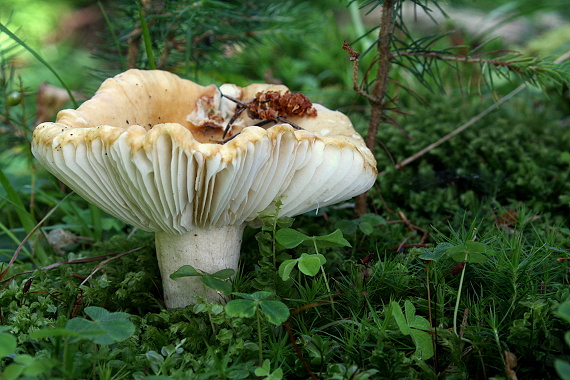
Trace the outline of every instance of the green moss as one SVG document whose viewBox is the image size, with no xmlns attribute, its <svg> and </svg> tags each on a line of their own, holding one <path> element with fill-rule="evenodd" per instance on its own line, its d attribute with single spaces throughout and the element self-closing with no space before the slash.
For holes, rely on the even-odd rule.
<svg viewBox="0 0 570 380">
<path fill-rule="evenodd" d="M 399 171 L 388 166 L 385 175 L 379 178 L 382 194 L 390 207 L 412 210 L 419 215 L 432 221 L 445 220 L 466 209 L 475 210 L 483 204 L 520 205 L 564 218 L 570 206 L 563 198 L 570 193 L 569 165 L 562 159 L 570 144 L 570 129 L 560 113 L 548 105 L 546 99 L 527 94 L 508 105 L 495 111 L 471 127 Z M 432 97 L 430 108 L 417 109 L 415 117 L 407 119 L 404 129 L 414 140 L 410 140 L 393 128 L 386 128 L 380 137 L 389 148 L 397 161 L 403 160 L 456 129 L 483 109 L 488 102 L 463 101 L 459 96 Z M 386 162 L 381 156 L 378 162 Z"/>
</svg>

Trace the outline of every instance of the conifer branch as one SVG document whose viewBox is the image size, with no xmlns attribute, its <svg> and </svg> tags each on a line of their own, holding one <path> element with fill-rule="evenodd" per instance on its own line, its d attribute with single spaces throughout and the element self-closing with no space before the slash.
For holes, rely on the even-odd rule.
<svg viewBox="0 0 570 380">
<path fill-rule="evenodd" d="M 416 39 L 410 34 L 403 20 L 402 11 L 402 0 L 391 0 L 371 1 L 361 4 L 361 8 L 371 5 L 369 12 L 380 6 L 382 11 L 379 22 L 379 35 L 375 44 L 376 56 L 366 69 L 362 83 L 373 83 L 371 91 L 358 82 L 360 54 L 345 42 L 342 48 L 348 52 L 350 60 L 353 64 L 352 83 L 354 91 L 370 103 L 371 114 L 365 142 L 374 155 L 379 125 L 383 123 L 394 125 L 399 128 L 397 121 L 387 115 L 389 111 L 400 112 L 396 106 L 386 107 L 391 101 L 387 95 L 387 85 L 392 65 L 401 66 L 415 77 L 419 83 L 429 89 L 435 85 L 443 91 L 446 77 L 438 62 L 444 62 L 459 74 L 461 65 L 471 65 L 480 68 L 480 81 L 484 83 L 492 90 L 494 77 L 498 76 L 510 80 L 515 76 L 529 84 L 544 86 L 550 84 L 560 88 L 570 83 L 570 63 L 541 58 L 527 56 L 509 51 L 494 51 L 483 54 L 454 54 L 448 49 L 437 50 L 433 48 L 446 34 L 431 35 Z M 362 194 L 356 198 L 355 215 L 359 217 L 366 212 L 366 195 Z M 423 3 L 414 1 L 415 5 L 423 9 L 428 15 L 431 11 L 427 4 L 440 8 L 437 1 Z M 487 111 L 491 111 L 510 98 L 510 94 Z M 368 80 L 373 67 L 376 67 L 375 78 Z M 460 128 L 456 133 L 460 133 L 464 129 Z M 450 134 L 447 140 L 456 134 Z M 365 53 L 374 48 L 370 47 Z"/>
<path fill-rule="evenodd" d="M 420 57 L 448 62 L 453 62 L 467 64 L 475 64 L 484 67 L 496 69 L 496 73 L 504 77 L 508 77 L 511 73 L 530 83 L 542 85 L 546 82 L 556 85 L 561 85 L 570 82 L 570 64 L 566 63 L 561 63 L 545 58 L 527 56 L 513 52 L 509 54 L 495 58 L 482 58 L 481 56 L 451 55 L 433 51 L 398 51 L 394 56 L 395 60 L 398 57 Z"/>
</svg>

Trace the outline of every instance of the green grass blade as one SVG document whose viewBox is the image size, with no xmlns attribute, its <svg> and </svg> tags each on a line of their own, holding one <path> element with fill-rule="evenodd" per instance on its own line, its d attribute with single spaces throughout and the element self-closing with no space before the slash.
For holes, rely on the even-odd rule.
<svg viewBox="0 0 570 380">
<path fill-rule="evenodd" d="M 14 207 L 20 221 L 20 222 L 28 234 L 32 230 L 36 224 L 36 221 L 26 209 L 22 201 L 17 192 L 13 187 L 4 173 L 0 168 L 0 183 L 6 192 L 8 200 Z"/>
<path fill-rule="evenodd" d="M 141 24 L 142 34 L 149 66 L 151 70 L 156 70 L 156 65 L 152 48 L 152 45 L 148 27 L 141 8 L 140 3 L 137 2 L 137 6 Z"/>
<path fill-rule="evenodd" d="M 16 244 L 20 244 L 21 242 L 16 235 L 14 235 L 10 229 L 6 227 L 3 223 L 0 223 L 0 230 L 4 232 L 4 234 Z M 23 247 L 22 250 L 27 256 L 31 256 L 31 254 L 27 249 L 26 247 Z M 8 255 L 9 254 L 0 253 L 0 255 L 2 255 L 9 259 L 12 257 L 13 251 L 12 254 Z"/>
<path fill-rule="evenodd" d="M 62 86 L 67 92 L 70 98 L 73 103 L 76 109 L 78 105 L 70 89 L 66 85 L 62 79 L 48 62 L 44 60 L 41 56 L 24 42 L 7 28 L 4 24 L 0 23 L 0 31 L 6 33 L 10 38 L 30 52 L 33 56 L 47 68 L 51 71 L 58 80 Z"/>
</svg>

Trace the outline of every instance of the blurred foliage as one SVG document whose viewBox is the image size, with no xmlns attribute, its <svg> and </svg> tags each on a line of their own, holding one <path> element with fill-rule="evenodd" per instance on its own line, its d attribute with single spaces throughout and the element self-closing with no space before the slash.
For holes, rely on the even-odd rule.
<svg viewBox="0 0 570 380">
<path fill-rule="evenodd" d="M 566 25 L 546 32 L 530 40 L 526 48 L 530 55 L 561 55 L 570 50 L 570 26 Z"/>
<path fill-rule="evenodd" d="M 84 45 L 86 36 L 77 33 L 82 31 L 81 27 L 84 22 L 89 26 L 90 19 L 84 20 L 86 16 L 79 14 L 72 14 L 73 11 L 95 3 L 90 0 L 80 0 L 71 2 L 67 0 L 42 1 L 28 0 L 6 0 L 0 10 L 0 22 L 14 32 L 27 44 L 51 64 L 57 67 L 72 67 L 83 68 L 83 70 L 60 70 L 60 74 L 64 77 L 68 85 L 74 88 L 81 88 L 81 86 L 89 76 L 86 68 L 98 65 Z M 18 69 L 17 74 L 22 77 L 29 91 L 35 91 L 36 87 L 46 80 L 51 80 L 52 76 L 44 66 L 27 53 L 23 53 L 13 57 L 13 64 Z M 11 41 L 2 33 L 0 37 L 0 46 L 4 46 Z M 1 54 L 3 59 L 6 59 L 5 55 Z M 78 25 L 73 26 L 74 20 Z"/>
<path fill-rule="evenodd" d="M 256 46 L 259 41 L 277 43 L 280 36 L 286 35 L 299 37 L 311 29 L 311 19 L 303 16 L 311 13 L 308 3 L 286 1 L 278 3 L 265 0 L 252 4 L 248 2 L 207 0 L 194 2 L 166 0 L 159 2 L 143 2 L 140 11 L 147 25 L 156 68 L 176 72 L 192 79 L 201 81 L 216 80 L 216 76 L 224 72 L 224 63 L 232 58 L 247 46 Z M 105 7 L 105 11 L 113 21 L 107 24 L 107 47 L 97 51 L 98 56 L 106 60 L 108 70 L 114 73 L 131 68 L 151 68 L 148 55 L 141 45 L 144 33 L 141 27 L 139 9 L 136 3 L 128 0 L 118 0 Z"/>
<path fill-rule="evenodd" d="M 0 12 L 0 21 L 4 24 L 11 24 L 18 28 L 18 34 L 36 49 L 40 47 L 46 36 L 55 31 L 59 25 L 63 15 L 67 14 L 73 9 L 81 4 L 73 4 L 67 0 L 40 1 L 30 0 L 4 0 Z M 1 36 L 0 42 L 6 40 L 6 36 Z M 84 0 L 83 3 L 88 3 Z"/>
</svg>

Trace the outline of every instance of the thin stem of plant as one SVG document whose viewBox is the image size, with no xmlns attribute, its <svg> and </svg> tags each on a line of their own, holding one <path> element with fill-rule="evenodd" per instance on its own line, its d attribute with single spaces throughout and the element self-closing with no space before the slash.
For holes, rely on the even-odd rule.
<svg viewBox="0 0 570 380">
<path fill-rule="evenodd" d="M 433 322 L 432 305 L 430 279 L 429 273 L 432 265 L 436 265 L 434 261 L 428 261 L 426 268 L 426 282 L 427 290 L 428 312 L 428 317 L 430 326 L 433 330 L 432 339 L 432 343 L 434 351 L 434 356 L 433 358 L 437 368 L 438 359 L 437 354 L 437 326 L 435 326 Z"/>
<path fill-rule="evenodd" d="M 386 92 L 392 57 L 390 53 L 392 36 L 394 32 L 393 0 L 387 0 L 383 2 L 382 10 L 381 27 L 377 44 L 377 48 L 379 55 L 376 80 L 374 84 L 373 91 L 374 103 L 372 108 L 371 117 L 367 133 L 366 142 L 369 149 L 375 149 L 377 137 L 378 128 L 382 120 L 384 112 L 383 106 L 383 102 Z"/>
<path fill-rule="evenodd" d="M 430 278 L 429 274 L 431 261 L 429 261 L 426 266 L 426 279 L 427 291 L 428 311 L 428 318 L 430 325 L 431 328 L 433 328 L 432 312 L 431 299 Z"/>
<path fill-rule="evenodd" d="M 261 333 L 262 335 L 261 324 L 261 317 L 259 308 L 259 304 L 258 307 L 256 311 L 257 327 L 258 333 L 258 338 L 259 358 L 259 366 L 261 367 L 263 364 L 263 359 L 262 342 L 262 338 Z"/>
<path fill-rule="evenodd" d="M 38 54 L 35 50 L 30 47 L 13 33 L 2 23 L 0 23 L 0 30 L 13 40 L 18 44 L 27 50 L 53 74 L 67 92 L 75 108 L 77 108 L 78 104 L 75 99 L 71 91 L 57 72 L 51 65 Z"/>
<path fill-rule="evenodd" d="M 442 61 L 478 64 L 487 64 L 498 67 L 508 67 L 511 71 L 521 72 L 522 68 L 518 68 L 513 65 L 525 61 L 519 61 L 513 60 L 509 61 L 498 59 L 491 59 L 469 56 L 460 56 L 446 55 L 441 53 L 435 52 L 399 51 L 398 56 L 419 56 L 429 58 L 433 58 Z M 538 66 L 529 66 L 524 69 L 527 70 L 538 69 Z"/>
<path fill-rule="evenodd" d="M 139 3 L 137 3 L 137 7 L 139 15 L 140 23 L 141 23 L 142 35 L 148 62 L 150 70 L 156 70 L 156 65 L 152 48 L 152 43 L 149 32 L 148 26 L 146 22 L 144 13 Z"/>
<path fill-rule="evenodd" d="M 296 342 L 296 340 L 291 328 L 289 321 L 285 321 L 283 325 L 284 325 L 287 331 L 291 344 L 293 347 L 298 357 L 303 364 L 303 365 L 305 369 L 313 380 L 319 380 L 319 379 L 314 373 L 307 362 L 304 358 L 301 351 L 298 346 Z M 293 315 L 295 311 L 294 311 L 290 314 Z M 297 309 L 297 313 L 301 310 Z"/>
<path fill-rule="evenodd" d="M 454 333 L 458 335 L 457 326 L 457 318 L 459 307 L 462 289 L 466 269 L 467 265 L 468 254 L 466 254 L 465 257 L 465 263 L 462 269 L 461 276 L 459 284 L 458 292 L 455 306 L 454 311 L 453 321 L 453 325 Z"/>
<path fill-rule="evenodd" d="M 321 269 L 326 288 L 329 294 L 333 294 L 328 283 L 328 280 L 323 266 L 321 264 Z M 331 299 L 331 309 L 333 313 L 333 315 L 336 314 L 335 306 L 334 303 L 335 303 L 333 299 Z M 317 244 L 315 239 L 313 239 L 314 248 L 316 254 L 319 254 Z"/>
<path fill-rule="evenodd" d="M 115 33 L 113 26 L 103 5 L 101 1 L 98 1 L 98 5 L 108 28 L 117 51 L 121 65 L 122 70 L 125 71 L 127 70 L 127 64 L 123 56 L 121 46 L 119 41 Z"/>
</svg>

